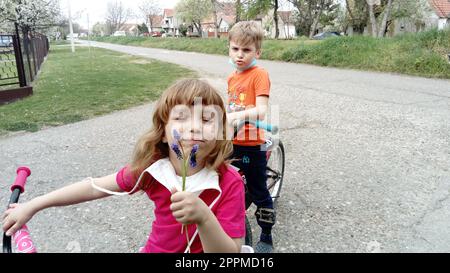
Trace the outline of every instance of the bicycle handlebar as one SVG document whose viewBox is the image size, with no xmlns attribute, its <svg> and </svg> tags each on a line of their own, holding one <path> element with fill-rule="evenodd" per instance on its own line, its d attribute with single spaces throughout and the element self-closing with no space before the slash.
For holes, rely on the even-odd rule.
<svg viewBox="0 0 450 273">
<path fill-rule="evenodd" d="M 20 189 L 20 193 L 23 193 L 25 189 L 25 185 L 28 177 L 31 173 L 30 169 L 27 167 L 19 167 L 17 170 L 17 175 L 14 183 L 11 187 L 11 191 L 13 191 L 17 188 Z"/>
<path fill-rule="evenodd" d="M 277 134 L 280 127 L 273 125 L 257 120 L 258 121 L 251 121 L 247 120 L 245 121 L 240 121 L 234 129 L 235 129 L 234 133 L 234 137 L 236 137 L 238 132 L 242 129 L 245 125 L 250 124 L 254 125 L 257 128 L 259 128 L 267 131 L 272 133 L 273 134 Z"/>
<path fill-rule="evenodd" d="M 15 181 L 11 187 L 12 194 L 8 205 L 8 209 L 10 204 L 17 203 L 19 199 L 21 193 L 23 193 L 25 189 L 25 185 L 28 177 L 31 173 L 30 169 L 27 167 L 20 167 L 16 170 L 17 174 Z M 18 252 L 21 253 L 36 253 L 36 250 L 32 241 L 30 234 L 26 225 L 24 225 L 20 230 L 13 234 L 13 238 Z M 4 232 L 3 237 L 3 253 L 12 253 L 11 240 L 11 236 L 7 236 Z"/>
</svg>

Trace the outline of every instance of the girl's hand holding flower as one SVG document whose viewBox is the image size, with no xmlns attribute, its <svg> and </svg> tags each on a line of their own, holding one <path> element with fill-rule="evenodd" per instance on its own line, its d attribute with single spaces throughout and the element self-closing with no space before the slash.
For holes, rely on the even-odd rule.
<svg viewBox="0 0 450 273">
<path fill-rule="evenodd" d="M 174 216 L 177 221 L 184 225 L 193 224 L 202 225 L 207 221 L 209 213 L 209 209 L 207 206 L 199 197 L 192 193 L 184 191 L 180 192 L 173 188 L 171 199 L 172 204 L 171 204 L 170 208 Z"/>
</svg>

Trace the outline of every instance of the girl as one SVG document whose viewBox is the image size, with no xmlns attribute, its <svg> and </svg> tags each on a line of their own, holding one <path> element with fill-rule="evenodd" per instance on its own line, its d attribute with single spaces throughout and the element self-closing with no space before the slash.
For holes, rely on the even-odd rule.
<svg viewBox="0 0 450 273">
<path fill-rule="evenodd" d="M 167 89 L 156 104 L 153 116 L 153 127 L 138 140 L 130 163 L 115 174 L 95 179 L 90 178 L 62 188 L 22 204 L 14 204 L 3 215 L 3 230 L 9 235 L 13 234 L 25 224 L 39 211 L 54 206 L 66 206 L 106 197 L 117 192 L 124 194 L 132 194 L 138 191 L 144 191 L 155 204 L 155 217 L 149 239 L 140 252 L 181 252 L 189 250 L 194 253 L 203 252 L 241 252 L 241 240 L 245 235 L 245 217 L 244 186 L 241 176 L 225 162 L 232 152 L 232 142 L 226 139 L 226 114 L 222 99 L 216 90 L 208 84 L 199 80 L 190 79 L 179 81 Z M 183 169 L 183 161 L 179 160 L 180 154 L 170 148 L 175 142 L 188 155 L 195 146 L 195 167 Z M 186 191 L 182 191 L 181 176 L 186 169 Z"/>
</svg>

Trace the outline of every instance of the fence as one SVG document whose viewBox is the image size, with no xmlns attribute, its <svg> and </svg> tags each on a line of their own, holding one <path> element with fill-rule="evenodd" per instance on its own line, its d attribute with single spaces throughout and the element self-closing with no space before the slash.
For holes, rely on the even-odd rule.
<svg viewBox="0 0 450 273">
<path fill-rule="evenodd" d="M 16 24 L 15 29 L 15 34 L 6 34 L 0 35 L 0 104 L 13 100 L 31 95 L 32 93 L 32 88 L 31 84 L 34 80 L 39 71 L 42 64 L 49 51 L 49 43 L 46 36 L 36 32 L 24 31 Z"/>
</svg>

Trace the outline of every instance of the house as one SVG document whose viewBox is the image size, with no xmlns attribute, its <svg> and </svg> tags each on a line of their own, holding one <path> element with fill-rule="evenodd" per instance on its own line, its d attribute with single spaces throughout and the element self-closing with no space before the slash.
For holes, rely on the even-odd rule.
<svg viewBox="0 0 450 273">
<path fill-rule="evenodd" d="M 120 32 L 124 31 L 127 37 L 128 36 L 138 36 L 139 32 L 138 29 L 138 25 L 136 24 L 124 24 L 117 30 Z"/>
<path fill-rule="evenodd" d="M 427 30 L 433 28 L 443 29 L 450 26 L 450 0 L 427 0 L 428 6 L 426 11 L 424 11 L 423 18 L 422 20 L 416 20 L 409 18 L 401 18 L 394 20 L 388 31 L 389 36 L 393 36 L 404 33 L 411 32 L 417 32 Z"/>
<path fill-rule="evenodd" d="M 163 11 L 161 27 L 168 35 L 169 36 L 179 36 L 179 27 L 180 23 L 178 19 L 175 15 L 174 9 L 164 9 Z"/>
<path fill-rule="evenodd" d="M 151 22 L 151 26 L 149 23 L 148 28 L 150 32 L 160 32 L 163 30 L 162 25 L 162 24 L 164 17 L 161 15 L 149 15 L 148 21 Z"/>
<path fill-rule="evenodd" d="M 218 32 L 218 37 L 227 37 L 232 25 L 235 23 L 236 19 L 235 4 L 230 2 L 218 2 L 217 12 Z M 214 17 L 212 14 L 206 19 L 201 22 L 201 26 L 203 33 L 209 37 L 214 37 L 215 27 L 214 21 Z"/>
<path fill-rule="evenodd" d="M 278 19 L 279 39 L 291 39 L 297 37 L 295 25 L 295 20 L 292 11 L 278 11 Z M 272 27 L 269 31 L 270 35 L 271 38 L 275 38 L 275 24 L 274 22 Z"/>
<path fill-rule="evenodd" d="M 450 0 L 429 0 L 429 3 L 435 13 L 433 17 L 437 22 L 437 26 L 440 30 L 450 26 Z"/>
</svg>

